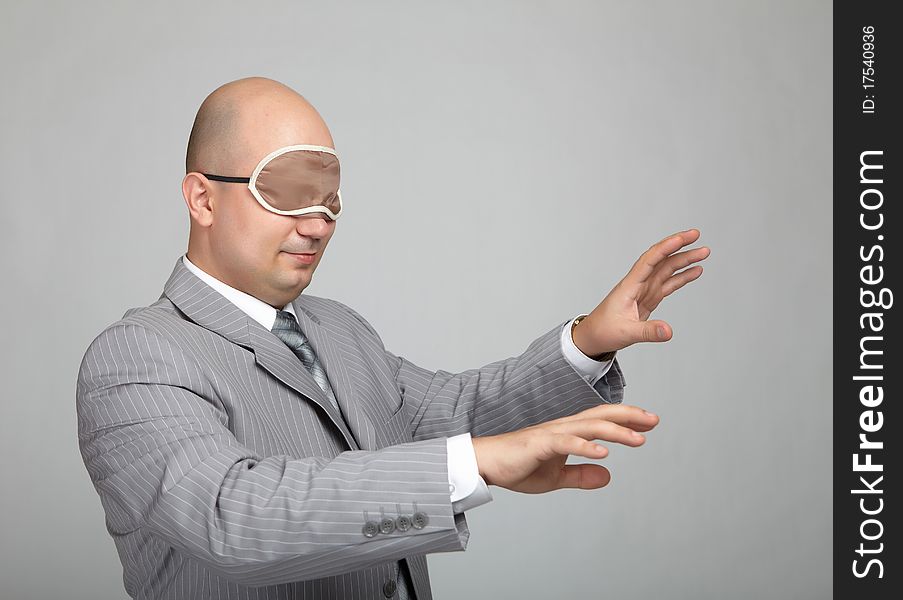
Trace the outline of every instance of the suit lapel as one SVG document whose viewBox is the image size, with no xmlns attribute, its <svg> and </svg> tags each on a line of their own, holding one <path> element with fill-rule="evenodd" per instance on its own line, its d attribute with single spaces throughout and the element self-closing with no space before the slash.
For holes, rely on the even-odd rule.
<svg viewBox="0 0 903 600">
<path fill-rule="evenodd" d="M 291 349 L 276 336 L 187 269 L 180 256 L 169 279 L 164 286 L 164 294 L 193 322 L 241 346 L 253 351 L 257 365 L 300 394 L 321 407 L 342 434 L 351 450 L 360 447 L 341 416 Z M 299 310 L 298 299 L 293 301 L 302 329 L 309 338 L 326 371 L 343 411 L 350 416 L 356 415 L 356 410 L 352 409 L 347 375 L 332 343 L 325 339 L 323 331 L 306 310 Z"/>
<path fill-rule="evenodd" d="M 347 336 L 347 332 L 335 330 L 330 324 L 321 320 L 313 310 L 314 303 L 310 302 L 302 293 L 292 303 L 301 328 L 312 346 L 325 371 L 344 416 L 344 421 L 348 426 L 362 449 L 370 449 L 375 447 L 376 441 L 373 437 L 373 429 L 370 420 L 360 412 L 360 399 L 354 397 L 354 390 L 346 366 L 354 361 L 356 357 L 350 353 L 349 347 L 336 342 L 343 336 Z"/>
</svg>

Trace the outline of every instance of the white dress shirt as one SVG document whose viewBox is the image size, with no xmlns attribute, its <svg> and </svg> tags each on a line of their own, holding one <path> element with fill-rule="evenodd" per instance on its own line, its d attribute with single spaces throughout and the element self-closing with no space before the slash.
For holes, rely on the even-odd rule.
<svg viewBox="0 0 903 600">
<path fill-rule="evenodd" d="M 470 433 L 465 433 L 447 438 L 448 476 L 453 512 L 459 513 L 490 501 L 492 497 L 487 485 L 479 473 Z M 278 311 L 270 305 L 215 278 L 192 263 L 184 254 L 183 262 L 188 269 L 268 330 L 272 330 Z M 597 361 L 587 356 L 576 347 L 570 334 L 573 319 L 563 327 L 561 334 L 561 345 L 564 356 L 575 369 L 590 385 L 594 385 L 610 368 L 612 361 Z M 289 303 L 281 309 L 296 316 L 292 304 Z"/>
</svg>

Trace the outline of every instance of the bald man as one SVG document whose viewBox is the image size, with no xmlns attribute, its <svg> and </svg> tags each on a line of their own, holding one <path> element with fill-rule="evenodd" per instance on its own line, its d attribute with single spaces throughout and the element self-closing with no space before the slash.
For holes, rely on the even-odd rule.
<svg viewBox="0 0 903 600">
<path fill-rule="evenodd" d="M 322 259 L 342 211 L 337 152 L 325 122 L 303 97 L 277 81 L 254 77 L 231 82 L 212 92 L 200 107 L 189 140 L 182 190 L 191 220 L 187 254 L 179 257 L 158 301 L 129 311 L 93 339 L 82 360 L 77 381 L 78 436 L 82 457 L 105 510 L 107 528 L 121 557 L 125 589 L 133 598 L 396 598 L 426 600 L 432 598 L 425 554 L 464 550 L 470 537 L 464 512 L 491 500 L 490 485 L 532 494 L 563 488 L 596 489 L 608 484 L 610 472 L 599 464 L 564 464 L 570 455 L 600 460 L 608 450 L 593 439 L 639 447 L 659 417 L 622 402 L 624 379 L 615 352 L 638 342 L 666 342 L 673 334 L 667 322 L 648 318 L 663 298 L 700 276 L 708 247 L 680 250 L 698 239 L 698 229 L 679 232 L 651 246 L 593 311 L 556 323 L 517 356 L 455 374 L 424 369 L 387 350 L 373 327 L 357 312 L 336 300 L 303 294 Z"/>
</svg>

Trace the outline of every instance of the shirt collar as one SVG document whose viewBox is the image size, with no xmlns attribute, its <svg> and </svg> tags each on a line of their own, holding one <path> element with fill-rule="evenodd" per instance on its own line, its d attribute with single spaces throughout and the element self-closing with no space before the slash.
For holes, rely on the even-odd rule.
<svg viewBox="0 0 903 600">
<path fill-rule="evenodd" d="M 277 310 L 266 302 L 230 286 L 202 270 L 188 259 L 186 254 L 182 258 L 185 265 L 189 270 L 264 327 L 271 331 L 276 319 Z M 290 313 L 297 318 L 291 301 L 281 309 Z"/>
</svg>

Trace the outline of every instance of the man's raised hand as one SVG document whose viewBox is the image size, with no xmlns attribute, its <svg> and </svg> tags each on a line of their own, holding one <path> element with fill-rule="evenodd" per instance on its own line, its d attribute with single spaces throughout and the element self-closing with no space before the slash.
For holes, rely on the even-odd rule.
<svg viewBox="0 0 903 600">
<path fill-rule="evenodd" d="M 662 342 L 671 339 L 673 332 L 669 324 L 662 320 L 647 320 L 651 313 L 664 298 L 700 276 L 703 270 L 700 265 L 689 266 L 708 257 L 711 250 L 706 246 L 677 252 L 682 248 L 696 241 L 701 233 L 696 229 L 690 229 L 672 235 L 653 245 L 641 255 L 624 278 L 620 280 L 596 308 L 578 324 L 573 333 L 574 344 L 586 355 L 595 356 L 624 348 L 638 342 Z"/>
</svg>

